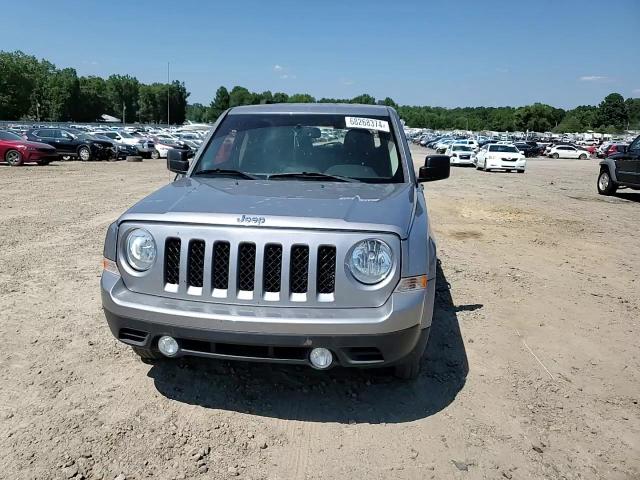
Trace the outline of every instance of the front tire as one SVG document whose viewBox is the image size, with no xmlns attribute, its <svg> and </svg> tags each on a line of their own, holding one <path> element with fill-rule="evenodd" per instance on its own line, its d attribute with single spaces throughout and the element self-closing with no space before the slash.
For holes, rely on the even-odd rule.
<svg viewBox="0 0 640 480">
<path fill-rule="evenodd" d="M 86 161 L 84 162 L 91 160 L 91 152 L 89 148 L 85 146 L 78 148 L 78 157 L 79 157 L 81 161 Z"/>
<path fill-rule="evenodd" d="M 153 150 L 155 151 L 151 152 L 151 158 L 154 159 L 158 159 L 160 158 L 160 154 L 157 150 Z"/>
<path fill-rule="evenodd" d="M 394 376 L 399 379 L 404 380 L 415 380 L 418 376 L 420 371 L 421 361 L 429 339 L 430 328 L 426 328 L 421 330 L 420 336 L 416 345 L 409 355 L 400 363 L 394 367 Z"/>
<path fill-rule="evenodd" d="M 552 156 L 553 159 L 559 159 L 559 155 L 558 153 L 554 153 Z"/>
<path fill-rule="evenodd" d="M 586 160 L 587 158 L 588 157 L 584 154 L 581 154 L 579 157 L 580 160 Z"/>
<path fill-rule="evenodd" d="M 597 183 L 598 193 L 602 195 L 611 195 L 615 193 L 617 189 L 617 185 L 612 180 L 608 170 L 604 169 L 600 172 Z"/>
<path fill-rule="evenodd" d="M 11 166 L 18 166 L 22 164 L 23 158 L 22 160 L 22 155 L 19 151 L 15 150 L 9 150 L 5 155 L 5 161 Z"/>
</svg>

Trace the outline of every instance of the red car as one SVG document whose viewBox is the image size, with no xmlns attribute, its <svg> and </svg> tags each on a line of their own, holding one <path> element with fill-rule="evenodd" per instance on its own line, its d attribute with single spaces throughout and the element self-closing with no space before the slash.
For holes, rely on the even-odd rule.
<svg viewBox="0 0 640 480">
<path fill-rule="evenodd" d="M 7 131 L 0 131 L 0 162 L 5 162 L 12 166 L 17 166 L 26 163 L 36 163 L 39 165 L 48 165 L 51 161 L 58 160 L 58 155 L 55 148 L 49 145 L 43 143 L 27 141 L 18 135 Z"/>
</svg>

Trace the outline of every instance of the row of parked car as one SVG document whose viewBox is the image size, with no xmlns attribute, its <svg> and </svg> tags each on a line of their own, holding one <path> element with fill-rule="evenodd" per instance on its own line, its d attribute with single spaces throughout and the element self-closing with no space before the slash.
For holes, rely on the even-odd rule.
<svg viewBox="0 0 640 480">
<path fill-rule="evenodd" d="M 16 166 L 26 163 L 36 163 L 40 165 L 46 165 L 55 160 L 76 158 L 82 161 L 103 160 L 120 160 L 132 156 L 140 156 L 144 158 L 166 158 L 170 149 L 186 150 L 188 157 L 192 157 L 201 145 L 207 132 L 203 130 L 183 130 L 179 131 L 159 130 L 148 130 L 144 128 L 122 128 L 86 126 L 58 127 L 39 126 L 28 128 L 17 128 L 0 130 L 0 161 Z"/>
<path fill-rule="evenodd" d="M 544 156 L 556 159 L 562 158 L 575 159 L 586 159 L 594 155 L 600 158 L 605 158 L 625 150 L 630 145 L 626 142 L 610 142 L 584 141 L 573 143 L 564 141 L 544 142 L 529 140 L 503 140 L 478 136 L 474 138 L 447 135 L 437 136 L 428 134 L 414 136 L 411 140 L 415 143 L 436 150 L 437 153 L 444 154 L 452 144 L 467 144 L 476 152 L 486 144 L 505 144 L 514 145 L 526 158 Z"/>
</svg>

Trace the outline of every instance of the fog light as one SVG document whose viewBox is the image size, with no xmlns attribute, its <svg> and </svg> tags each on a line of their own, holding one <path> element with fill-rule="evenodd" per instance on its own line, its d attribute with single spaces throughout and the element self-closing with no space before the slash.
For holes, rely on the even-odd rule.
<svg viewBox="0 0 640 480">
<path fill-rule="evenodd" d="M 317 369 L 326 369 L 332 364 L 333 358 L 331 351 L 325 348 L 320 347 L 312 349 L 309 356 L 309 359 L 313 367 Z"/>
<path fill-rule="evenodd" d="M 162 354 L 166 356 L 171 357 L 176 355 L 179 349 L 178 343 L 173 337 L 167 336 L 162 336 L 158 341 L 158 348 Z"/>
</svg>

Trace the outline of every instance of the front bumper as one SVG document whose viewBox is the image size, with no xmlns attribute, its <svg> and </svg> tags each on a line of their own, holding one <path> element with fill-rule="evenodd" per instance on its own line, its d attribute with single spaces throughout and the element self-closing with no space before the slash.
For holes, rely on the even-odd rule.
<svg viewBox="0 0 640 480">
<path fill-rule="evenodd" d="M 474 163 L 474 158 L 470 157 L 469 158 L 453 157 L 454 156 L 450 157 L 450 164 L 455 165 L 473 165 Z"/>
<path fill-rule="evenodd" d="M 169 335 L 177 339 L 181 348 L 181 354 L 220 358 L 288 363 L 308 364 L 309 349 L 319 346 L 331 349 L 342 366 L 381 366 L 396 363 L 406 356 L 416 344 L 422 329 L 430 327 L 432 317 L 435 292 L 435 279 L 430 280 L 426 290 L 393 294 L 385 304 L 376 308 L 325 308 L 242 306 L 173 299 L 131 292 L 124 285 L 120 277 L 105 271 L 100 282 L 103 306 L 110 329 L 115 337 L 127 344 L 154 349 L 160 336 Z"/>
<path fill-rule="evenodd" d="M 486 168 L 491 169 L 519 170 L 525 170 L 526 166 L 526 160 L 524 159 L 519 160 L 515 161 L 509 161 L 497 160 L 486 160 Z"/>
<path fill-rule="evenodd" d="M 27 162 L 38 162 L 45 161 L 50 162 L 59 160 L 59 156 L 55 150 L 51 152 L 45 152 L 33 151 L 27 152 L 28 154 L 24 161 Z"/>
</svg>

